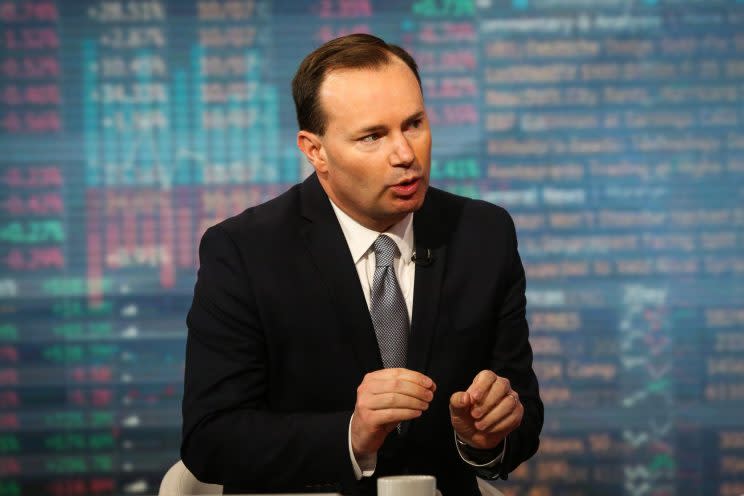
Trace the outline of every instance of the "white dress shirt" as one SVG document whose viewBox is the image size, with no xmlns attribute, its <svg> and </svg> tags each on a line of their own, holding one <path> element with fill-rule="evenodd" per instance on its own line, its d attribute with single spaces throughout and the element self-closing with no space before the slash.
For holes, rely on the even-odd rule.
<svg viewBox="0 0 744 496">
<path fill-rule="evenodd" d="M 370 296 L 373 279 L 376 268 L 376 257 L 372 246 L 374 242 L 381 233 L 367 228 L 356 221 L 338 207 L 335 203 L 330 201 L 340 225 L 354 262 L 368 307 L 370 306 Z M 385 232 L 398 246 L 400 253 L 395 259 L 394 268 L 407 308 L 409 324 L 412 316 L 415 267 L 412 258 L 415 246 L 413 232 L 413 213 L 409 214 Z M 351 420 L 349 421 L 348 442 L 350 456 L 356 478 L 368 477 L 374 474 L 377 458 L 375 454 L 358 459 L 354 456 L 351 440 Z M 495 459 L 484 464 L 475 463 L 461 450 L 455 439 L 455 444 L 462 459 L 467 463 L 476 467 L 492 467 L 501 461 L 504 451 Z"/>
</svg>

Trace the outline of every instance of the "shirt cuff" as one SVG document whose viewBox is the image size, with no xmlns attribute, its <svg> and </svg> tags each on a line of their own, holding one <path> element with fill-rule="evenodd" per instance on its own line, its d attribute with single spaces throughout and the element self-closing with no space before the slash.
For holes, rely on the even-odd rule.
<svg viewBox="0 0 744 496">
<path fill-rule="evenodd" d="M 353 413 L 349 422 L 348 435 L 348 445 L 349 453 L 353 468 L 355 477 L 358 480 L 364 477 L 369 477 L 373 475 L 376 468 L 377 457 L 377 453 L 356 458 L 353 452 L 351 437 L 351 422 L 353 419 Z"/>
<path fill-rule="evenodd" d="M 483 454 L 488 453 L 488 450 L 479 450 L 468 445 L 463 441 L 460 440 L 456 433 L 454 433 L 455 439 L 455 444 L 458 452 L 462 460 L 473 467 L 482 468 L 492 468 L 499 464 L 503 459 L 506 447 L 507 438 L 505 438 L 502 443 L 502 451 L 494 458 L 483 460 Z M 474 456 L 477 451 L 479 456 Z"/>
</svg>

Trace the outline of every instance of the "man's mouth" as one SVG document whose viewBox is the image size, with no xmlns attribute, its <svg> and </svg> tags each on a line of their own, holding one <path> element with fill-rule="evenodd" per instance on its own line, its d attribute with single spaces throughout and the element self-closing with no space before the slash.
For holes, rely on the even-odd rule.
<svg viewBox="0 0 744 496">
<path fill-rule="evenodd" d="M 417 191 L 420 184 L 420 177 L 413 177 L 399 182 L 392 186 L 394 192 L 401 196 L 409 196 L 413 194 Z"/>
</svg>

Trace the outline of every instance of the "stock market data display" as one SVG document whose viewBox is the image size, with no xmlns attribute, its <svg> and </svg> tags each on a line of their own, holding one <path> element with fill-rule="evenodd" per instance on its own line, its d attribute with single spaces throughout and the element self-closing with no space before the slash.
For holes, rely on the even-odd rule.
<svg viewBox="0 0 744 496">
<path fill-rule="evenodd" d="M 738 496 L 744 494 L 744 27 L 744 2 L 727 0 L 0 0 L 0 496 L 155 495 L 162 475 L 178 458 L 186 317 L 198 266 L 198 241 L 208 226 L 279 194 L 312 171 L 295 147 L 296 122 L 289 83 L 302 57 L 325 41 L 352 32 L 370 32 L 409 50 L 418 62 L 433 136 L 432 182 L 440 188 L 505 206 L 514 217 L 527 276 L 528 321 L 547 416 L 539 453 L 497 486 L 508 496 L 673 495 Z"/>
</svg>

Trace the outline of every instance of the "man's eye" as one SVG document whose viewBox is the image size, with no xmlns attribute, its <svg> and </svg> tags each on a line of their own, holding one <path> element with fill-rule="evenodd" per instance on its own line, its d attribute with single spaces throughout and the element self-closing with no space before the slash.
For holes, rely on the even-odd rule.
<svg viewBox="0 0 744 496">
<path fill-rule="evenodd" d="M 370 134 L 372 135 L 368 135 L 360 139 L 360 141 L 367 143 L 371 143 L 377 140 L 380 137 L 376 134 Z"/>
<path fill-rule="evenodd" d="M 411 123 L 414 128 L 416 128 L 420 127 L 422 123 L 422 119 L 417 119 Z"/>
</svg>

